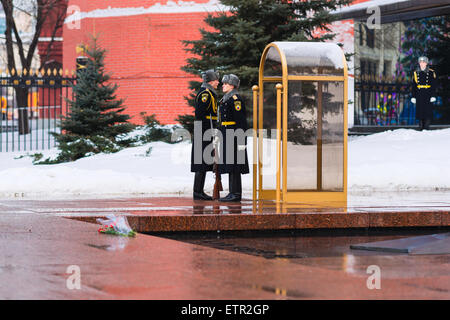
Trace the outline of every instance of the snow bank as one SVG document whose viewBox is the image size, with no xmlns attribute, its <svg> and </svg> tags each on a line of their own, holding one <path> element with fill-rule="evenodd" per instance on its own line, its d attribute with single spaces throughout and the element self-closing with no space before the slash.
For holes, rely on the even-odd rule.
<svg viewBox="0 0 450 320">
<path fill-rule="evenodd" d="M 181 143 L 173 145 L 160 142 L 155 142 L 138 147 L 126 149 L 114 154 L 101 154 L 79 160 L 75 162 L 55 165 L 33 165 L 30 157 L 16 158 L 27 153 L 0 153 L 0 197 L 46 197 L 86 195 L 93 196 L 165 195 L 179 195 L 190 196 L 192 191 L 193 175 L 190 171 L 190 161 L 191 143 Z M 351 138 L 349 142 L 349 168 L 348 183 L 350 192 L 423 190 L 450 190 L 450 129 L 420 132 L 413 130 L 400 129 L 363 137 Z M 252 174 L 242 176 L 244 196 L 251 196 Z M 207 174 L 206 192 L 211 192 L 213 187 L 213 175 Z M 228 190 L 228 179 L 226 174 L 223 178 L 224 189 Z M 56 150 L 45 151 L 45 157 L 56 154 Z M 249 159 L 252 159 L 250 143 L 249 148 Z"/>
<path fill-rule="evenodd" d="M 111 194 L 185 194 L 190 188 L 192 178 L 187 164 L 179 159 L 190 159 L 191 144 L 187 143 L 173 145 L 157 142 L 138 147 L 126 149 L 114 154 L 99 154 L 70 163 L 51 165 L 31 165 L 32 159 L 29 157 L 13 160 L 24 153 L 1 153 L 0 158 L 1 167 L 6 169 L 0 170 L 0 196 L 7 196 L 28 195 L 32 196 L 63 195 L 78 195 L 87 194 L 92 195 Z M 45 157 L 56 154 L 56 150 L 44 151 Z"/>
<path fill-rule="evenodd" d="M 409 129 L 398 129 L 355 139 L 349 142 L 349 159 L 348 163 L 349 169 L 348 184 L 351 191 L 366 189 L 370 189 L 387 191 L 392 190 L 417 190 L 450 189 L 450 129 L 429 131 L 422 132 Z"/>
</svg>

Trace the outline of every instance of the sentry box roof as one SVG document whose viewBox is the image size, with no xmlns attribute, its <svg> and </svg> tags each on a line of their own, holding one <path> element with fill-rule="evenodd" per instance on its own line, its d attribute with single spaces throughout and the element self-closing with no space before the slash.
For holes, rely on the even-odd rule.
<svg viewBox="0 0 450 320">
<path fill-rule="evenodd" d="M 294 76 L 304 76 L 308 75 L 321 76 L 325 75 L 336 76 L 343 76 L 345 68 L 345 57 L 341 48 L 337 45 L 333 43 L 297 42 L 273 42 L 266 48 L 267 52 L 264 62 L 264 77 L 278 77 L 283 76 L 283 70 L 287 75 Z"/>
</svg>

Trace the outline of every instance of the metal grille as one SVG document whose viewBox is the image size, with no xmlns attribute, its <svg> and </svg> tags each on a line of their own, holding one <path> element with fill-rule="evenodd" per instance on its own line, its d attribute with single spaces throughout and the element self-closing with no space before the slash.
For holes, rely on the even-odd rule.
<svg viewBox="0 0 450 320">
<path fill-rule="evenodd" d="M 368 76 L 364 76 L 361 78 L 356 78 L 355 85 L 355 102 L 354 125 L 381 126 L 396 126 L 413 125 L 416 123 L 415 114 L 415 105 L 411 103 L 410 84 L 402 82 L 389 82 L 384 79 L 378 79 Z"/>
<path fill-rule="evenodd" d="M 17 71 L 13 70 L 0 73 L 0 85 L 1 112 L 0 121 L 0 152 L 8 152 L 49 149 L 55 147 L 56 143 L 50 132 L 60 133 L 61 117 L 67 114 L 69 106 L 67 99 L 73 100 L 73 93 L 71 87 L 75 82 L 76 78 L 74 72 L 70 73 L 66 70 L 65 75 L 62 69 L 45 69 L 38 71 L 30 70 Z"/>
</svg>

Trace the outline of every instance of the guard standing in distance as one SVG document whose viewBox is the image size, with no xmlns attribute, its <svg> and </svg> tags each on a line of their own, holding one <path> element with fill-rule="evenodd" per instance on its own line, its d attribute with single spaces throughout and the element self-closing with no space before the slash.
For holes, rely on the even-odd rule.
<svg viewBox="0 0 450 320">
<path fill-rule="evenodd" d="M 218 199 L 219 201 L 230 202 L 236 202 L 241 201 L 242 195 L 242 187 L 241 174 L 249 174 L 249 168 L 246 147 L 246 139 L 245 132 L 248 128 L 245 104 L 238 92 L 240 81 L 238 77 L 232 73 L 222 78 L 222 89 L 225 94 L 219 104 L 218 118 L 222 139 L 219 167 L 219 173 L 229 173 L 229 193 L 226 197 Z"/>
<path fill-rule="evenodd" d="M 428 130 L 433 116 L 433 104 L 436 100 L 436 95 L 437 79 L 435 71 L 428 67 L 428 58 L 422 55 L 418 60 L 420 68 L 413 73 L 412 86 L 412 95 L 411 102 L 416 104 L 416 119 L 419 120 L 419 127 L 421 131 L 424 129 Z"/>
<path fill-rule="evenodd" d="M 212 200 L 212 197 L 208 196 L 204 191 L 206 172 L 213 170 L 213 163 L 207 163 L 204 158 L 203 154 L 206 148 L 212 143 L 213 137 L 209 140 L 205 141 L 203 139 L 205 132 L 217 123 L 217 94 L 216 90 L 219 84 L 219 74 L 213 70 L 208 70 L 202 74 L 202 78 L 203 82 L 201 87 L 196 96 L 195 103 L 195 115 L 194 134 L 192 143 L 191 162 L 191 172 L 195 172 L 193 191 L 193 196 L 194 200 Z M 201 130 L 195 130 L 197 129 L 201 123 Z"/>
</svg>

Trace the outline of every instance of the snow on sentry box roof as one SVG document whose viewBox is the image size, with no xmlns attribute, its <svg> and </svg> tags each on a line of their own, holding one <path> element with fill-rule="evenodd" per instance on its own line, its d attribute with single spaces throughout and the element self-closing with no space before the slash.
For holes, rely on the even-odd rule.
<svg viewBox="0 0 450 320">
<path fill-rule="evenodd" d="M 344 54 L 341 48 L 337 44 L 320 42 L 273 42 L 284 54 L 286 58 L 289 74 L 292 74 L 291 70 L 300 67 L 308 67 L 312 68 L 319 67 L 323 67 L 333 69 L 343 74 L 344 64 Z M 274 61 L 280 62 L 280 58 L 276 50 L 270 50 L 266 59 Z"/>
</svg>

